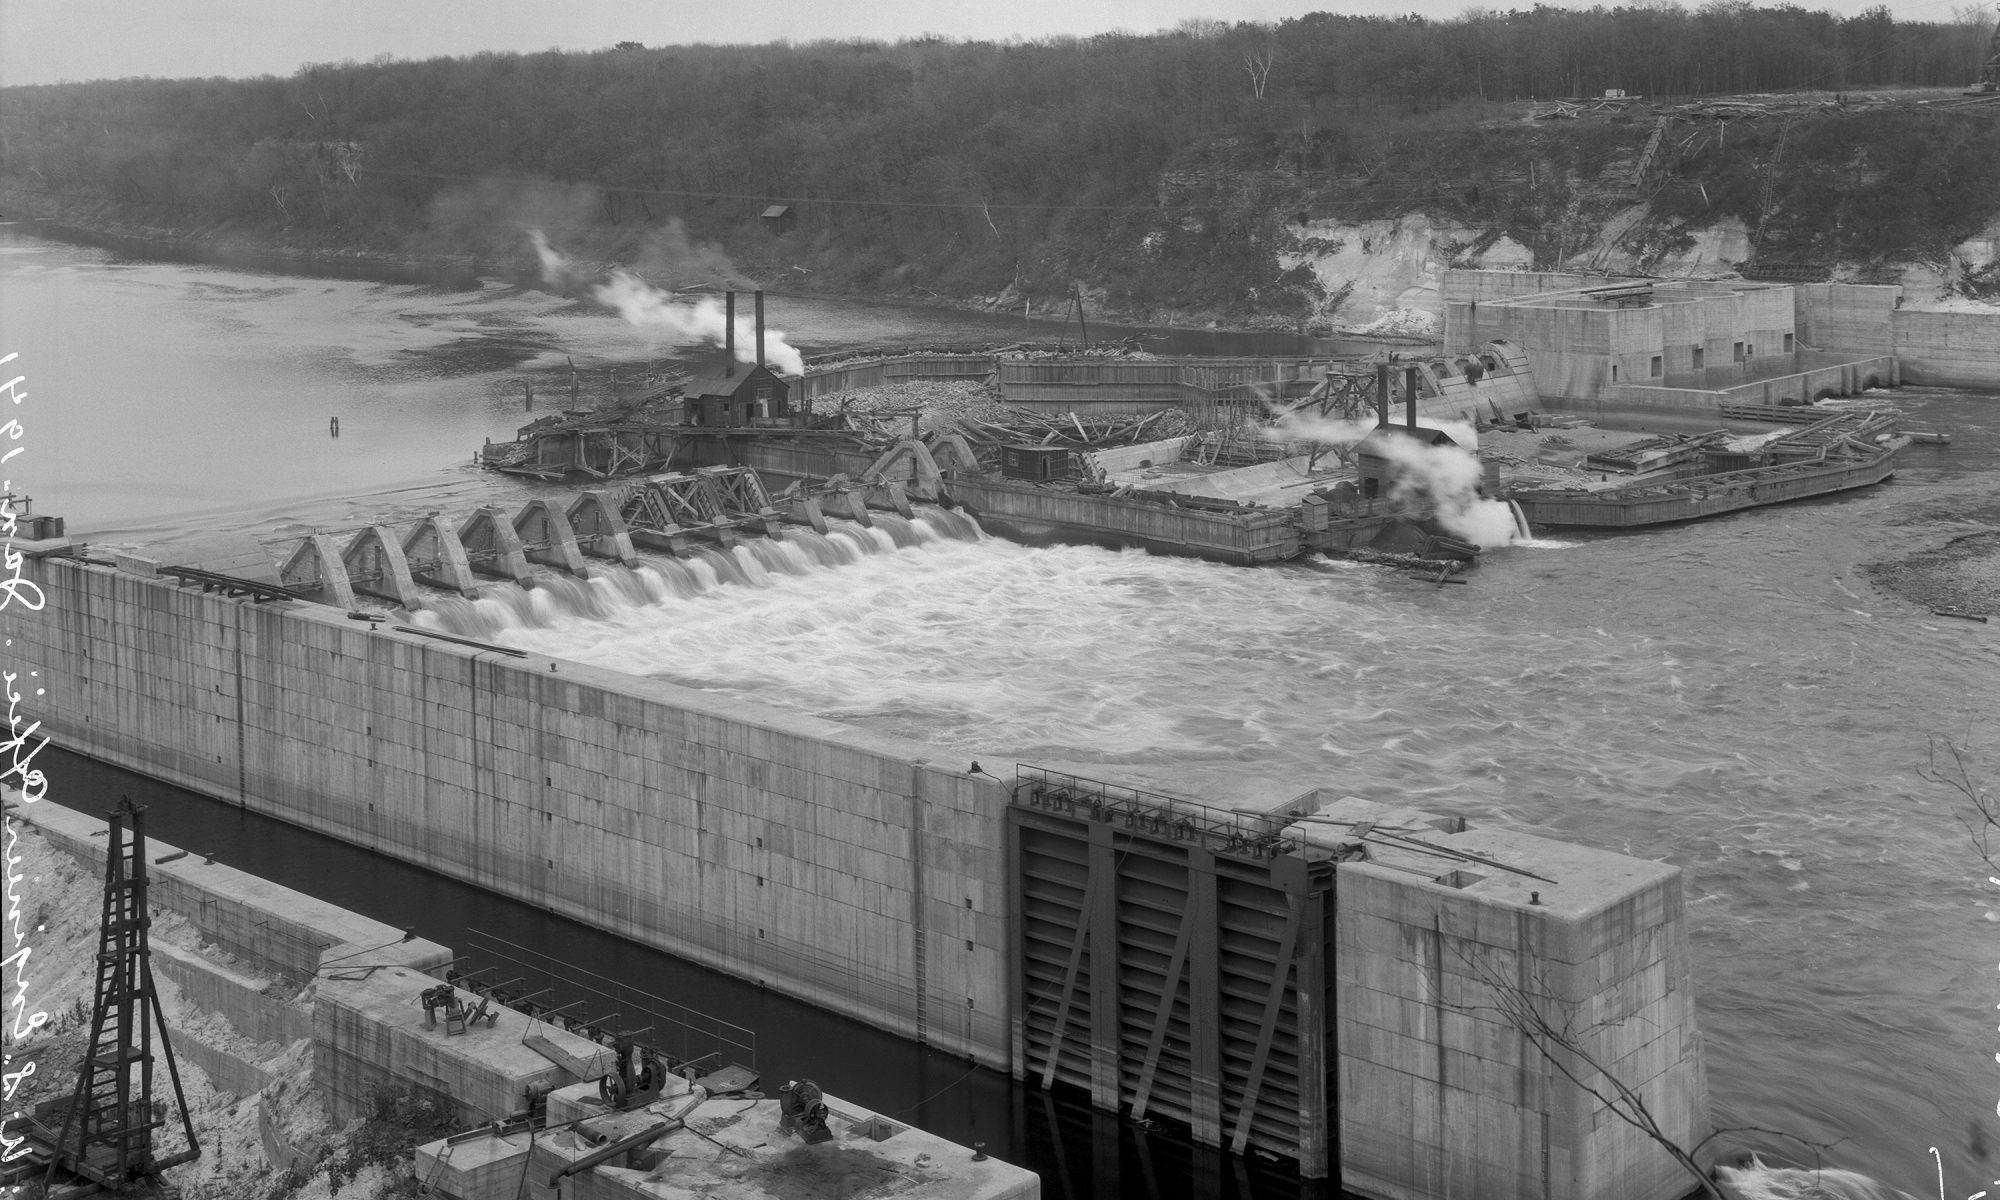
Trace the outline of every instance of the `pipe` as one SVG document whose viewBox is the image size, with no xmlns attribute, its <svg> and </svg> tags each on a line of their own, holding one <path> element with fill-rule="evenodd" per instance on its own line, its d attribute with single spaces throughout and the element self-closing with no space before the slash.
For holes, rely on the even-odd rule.
<svg viewBox="0 0 2000 1200">
<path fill-rule="evenodd" d="M 754 291 L 755 350 L 756 354 L 755 365 L 761 367 L 765 365 L 765 333 L 764 294 L 761 289 Z"/>
<path fill-rule="evenodd" d="M 677 1118 L 662 1122 L 638 1133 L 602 1147 L 558 1170 L 549 1177 L 548 1186 L 555 1189 L 565 1177 L 585 1171 L 622 1154 L 644 1147 L 683 1123 Z"/>
<path fill-rule="evenodd" d="M 726 292 L 725 347 L 725 378 L 733 378 L 735 362 L 734 356 L 735 342 L 735 295 L 732 289 Z"/>
<path fill-rule="evenodd" d="M 707 1088 L 696 1085 L 687 1095 L 682 1104 L 671 1112 L 662 1123 L 601 1148 L 559 1170 L 550 1177 L 549 1186 L 555 1189 L 565 1176 L 590 1169 L 622 1152 L 638 1149 L 669 1132 L 684 1127 L 686 1117 L 710 1097 Z"/>
</svg>

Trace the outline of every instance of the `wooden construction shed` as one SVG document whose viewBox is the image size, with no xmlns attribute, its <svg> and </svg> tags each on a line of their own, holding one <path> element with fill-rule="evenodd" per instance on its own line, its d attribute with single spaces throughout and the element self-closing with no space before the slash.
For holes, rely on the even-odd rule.
<svg viewBox="0 0 2000 1200">
<path fill-rule="evenodd" d="M 764 366 L 745 367 L 738 363 L 733 374 L 717 371 L 689 381 L 684 388 L 684 425 L 705 428 L 736 428 L 793 424 L 793 409 L 790 387 L 783 378 Z"/>
</svg>

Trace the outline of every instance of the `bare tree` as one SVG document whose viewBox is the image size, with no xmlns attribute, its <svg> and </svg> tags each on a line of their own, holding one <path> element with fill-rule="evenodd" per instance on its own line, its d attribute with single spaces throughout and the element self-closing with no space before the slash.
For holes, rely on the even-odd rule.
<svg viewBox="0 0 2000 1200">
<path fill-rule="evenodd" d="M 1246 53 L 1243 59 L 1245 67 L 1251 77 L 1254 98 L 1260 102 L 1264 99 L 1268 76 L 1275 59 L 1275 47 L 1267 46 L 1260 52 Z"/>
<path fill-rule="evenodd" d="M 1690 1147 L 1683 1147 L 1665 1130 L 1639 1091 L 1624 1082 L 1589 1048 L 1594 1033 L 1610 1024 L 1579 1025 L 1576 1005 L 1554 1000 L 1552 989 L 1538 976 L 1534 993 L 1457 947 L 1453 954 L 1474 973 L 1496 999 L 1492 1005 L 1446 1005 L 1457 1012 L 1493 1014 L 1523 1036 L 1555 1071 L 1603 1108 L 1663 1148 L 1697 1182 L 1703 1194 L 1714 1200 L 1728 1200 L 1696 1157 L 1705 1145 L 1723 1134 L 1757 1134 L 1785 1139 L 1812 1150 L 1817 1170 L 1823 1152 L 1833 1145 L 1814 1142 L 1790 1133 L 1753 1126 L 1718 1127 Z"/>
<path fill-rule="evenodd" d="M 1964 797 L 1971 811 L 1957 810 L 1954 814 L 1966 829 L 1976 851 L 1990 870 L 2000 873 L 2000 861 L 1996 861 L 1994 839 L 2000 831 L 2000 800 L 1974 776 L 1964 750 L 1948 738 L 1932 734 L 1929 743 L 1929 757 L 1926 764 L 1917 768 L 1918 775 L 1927 781 L 1946 787 Z"/>
</svg>

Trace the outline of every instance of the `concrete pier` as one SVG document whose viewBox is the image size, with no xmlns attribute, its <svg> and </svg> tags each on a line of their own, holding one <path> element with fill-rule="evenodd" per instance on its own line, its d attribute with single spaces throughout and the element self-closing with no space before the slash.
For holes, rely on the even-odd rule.
<svg viewBox="0 0 2000 1200">
<path fill-rule="evenodd" d="M 280 566 L 278 579 L 282 585 L 324 604 L 343 609 L 352 609 L 356 602 L 356 594 L 348 575 L 341 553 L 328 536 L 315 534 L 305 537 Z"/>
<path fill-rule="evenodd" d="M 1430 814 L 1345 797 L 1314 808 L 1315 822 L 1293 827 L 1308 847 L 1366 846 L 1366 857 L 1340 862 L 1334 959 L 1340 1074 L 1340 1142 L 1345 1182 L 1367 1194 L 1409 1200 L 1442 1195 L 1541 1197 L 1551 1200 L 1676 1200 L 1692 1191 L 1693 1179 L 1636 1125 L 1586 1098 L 1569 1076 L 1607 1096 L 1629 1087 L 1675 1144 L 1692 1148 L 1710 1132 L 1679 869 L 1494 828 L 1458 828 Z M 1479 857 L 1443 871 L 1435 851 L 1409 849 L 1410 839 L 1356 835 L 1368 828 L 1421 830 L 1421 843 Z"/>
<path fill-rule="evenodd" d="M 354 592 L 384 600 L 407 609 L 418 606 L 420 599 L 399 539 L 383 526 L 371 525 L 358 532 L 342 552 L 341 563 Z"/>
<path fill-rule="evenodd" d="M 563 511 L 546 498 L 528 502 L 514 519 L 513 528 L 528 561 L 548 566 L 573 576 L 586 576 L 587 570 L 576 537 Z"/>
<path fill-rule="evenodd" d="M 528 562 L 522 541 L 514 526 L 496 506 L 485 506 L 470 514 L 456 531 L 472 570 L 479 575 L 523 583 L 530 577 Z"/>
<path fill-rule="evenodd" d="M 565 511 L 579 548 L 583 554 L 633 567 L 639 561 L 627 526 L 620 512 L 616 495 L 604 489 L 590 489 L 583 492 Z"/>
<path fill-rule="evenodd" d="M 403 540 L 403 551 L 414 581 L 470 597 L 477 595 L 477 584 L 472 572 L 465 548 L 454 530 L 434 514 L 420 521 Z"/>
</svg>

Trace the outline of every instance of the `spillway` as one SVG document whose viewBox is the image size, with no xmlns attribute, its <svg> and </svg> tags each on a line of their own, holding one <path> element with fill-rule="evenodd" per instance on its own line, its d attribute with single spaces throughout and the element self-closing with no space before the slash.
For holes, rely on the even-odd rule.
<svg viewBox="0 0 2000 1200">
<path fill-rule="evenodd" d="M 476 599 L 434 592 L 413 615 L 417 625 L 469 637 L 494 638 L 515 630 L 544 629 L 571 621 L 613 619 L 652 606 L 695 600 L 725 586 L 752 587 L 769 584 L 773 576 L 802 576 L 945 540 L 978 541 L 984 536 L 970 516 L 924 506 L 910 519 L 878 513 L 869 526 L 833 520 L 826 533 L 791 527 L 777 537 L 744 539 L 732 546 L 701 547 L 683 556 L 643 555 L 637 565 L 594 564 L 587 580 L 551 571 L 538 572 L 524 585 L 493 583 L 482 586 Z"/>
</svg>

